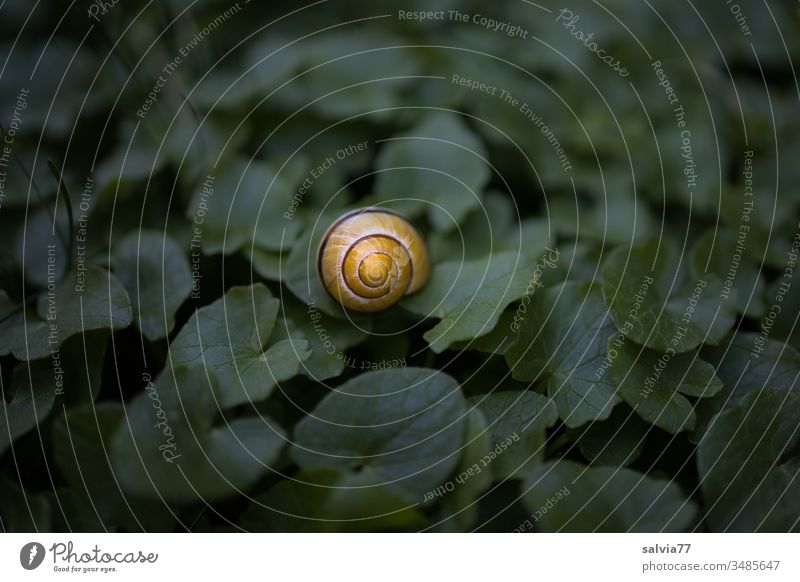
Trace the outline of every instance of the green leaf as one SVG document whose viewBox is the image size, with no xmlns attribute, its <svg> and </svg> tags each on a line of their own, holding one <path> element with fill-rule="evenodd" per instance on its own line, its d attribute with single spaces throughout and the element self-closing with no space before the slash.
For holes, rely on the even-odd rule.
<svg viewBox="0 0 800 582">
<path fill-rule="evenodd" d="M 15 265 L 17 270 L 24 272 L 24 281 L 33 289 L 47 288 L 48 283 L 58 282 L 64 275 L 67 269 L 67 261 L 70 251 L 64 236 L 68 231 L 67 220 L 62 216 L 55 216 L 61 220 L 55 220 L 52 207 L 44 206 L 35 207 L 31 207 L 16 227 L 16 233 L 10 232 L 5 233 L 11 247 L 4 251 L 4 261 Z M 11 225 L 4 223 L 2 228 L 11 230 Z M 52 176 L 48 176 L 48 181 L 55 182 Z M 18 272 L 13 274 L 18 277 Z"/>
<path fill-rule="evenodd" d="M 796 502 L 796 495 L 800 490 L 798 458 L 792 463 L 781 462 L 795 447 L 800 437 L 797 422 L 800 411 L 800 395 L 782 390 L 765 389 L 748 394 L 738 404 L 715 417 L 698 446 L 697 463 L 706 511 L 706 518 L 712 531 L 776 531 L 776 524 L 793 524 L 792 529 L 797 530 L 800 519 L 800 507 Z"/>
<path fill-rule="evenodd" d="M 568 280 L 579 282 L 592 282 L 597 280 L 602 257 L 607 253 L 603 248 L 586 241 L 561 245 L 556 249 L 558 261 L 551 261 L 551 264 L 555 264 L 555 268 L 546 269 L 542 278 L 543 285 L 548 287 L 556 285 Z"/>
<path fill-rule="evenodd" d="M 276 384 L 286 381 L 297 375 L 304 361 L 310 354 L 307 340 L 289 338 L 277 341 L 266 350 L 262 357 L 271 376 Z"/>
<path fill-rule="evenodd" d="M 505 357 L 515 379 L 531 382 L 543 382 L 556 405 L 560 416 L 570 428 L 574 428 L 591 421 L 608 418 L 613 408 L 620 400 L 609 378 L 600 371 L 607 354 L 608 341 L 616 332 L 606 309 L 599 289 L 588 284 L 568 283 L 560 287 L 546 289 L 536 295 L 520 325 L 519 335 L 506 351 Z"/>
<path fill-rule="evenodd" d="M 491 462 L 491 470 L 496 479 L 522 478 L 528 469 L 544 458 L 545 434 L 546 429 L 553 426 L 558 421 L 558 412 L 553 400 L 532 391 L 504 391 L 471 398 L 470 402 L 478 406 L 483 413 L 489 426 L 490 437 L 489 448 L 494 450 L 495 456 Z"/>
<path fill-rule="evenodd" d="M 722 283 L 721 297 L 732 304 L 737 312 L 753 317 L 761 317 L 766 309 L 763 298 L 766 286 L 763 277 L 751 257 L 745 252 L 747 244 L 747 232 L 741 232 L 736 235 L 726 229 L 709 229 L 695 244 L 692 256 L 692 269 L 695 277 L 714 276 Z"/>
<path fill-rule="evenodd" d="M 37 427 L 42 420 L 47 417 L 54 405 L 56 394 L 63 392 L 63 385 L 58 385 L 62 380 L 57 378 L 50 358 L 27 363 L 20 363 L 14 367 L 10 389 L 7 394 L 4 388 L 0 397 L 0 456 L 4 453 L 16 439 Z M 11 396 L 10 402 L 6 402 L 9 395 Z M 5 388 L 2 384 L 0 379 L 0 387 Z"/>
<path fill-rule="evenodd" d="M 88 266 L 83 280 L 77 277 L 69 276 L 55 288 L 54 293 L 46 292 L 38 298 L 36 314 L 30 310 L 16 314 L 0 325 L 0 355 L 13 354 L 18 360 L 34 360 L 47 356 L 70 337 L 85 331 L 100 329 L 123 329 L 133 322 L 133 314 L 130 299 L 122 284 L 109 272 L 93 266 Z"/>
<path fill-rule="evenodd" d="M 70 337 L 60 348 L 59 359 L 64 371 L 63 385 L 65 402 L 67 406 L 91 402 L 96 400 L 101 389 L 108 343 L 111 332 L 105 329 L 101 329 Z"/>
<path fill-rule="evenodd" d="M 226 164 L 215 180 L 208 181 L 195 194 L 187 209 L 187 216 L 199 230 L 202 250 L 205 254 L 232 254 L 251 243 L 270 251 L 287 250 L 299 233 L 301 226 L 300 221 L 283 219 L 295 194 L 294 185 L 296 178 L 293 167 L 278 176 L 275 170 L 263 162 L 236 159 Z"/>
<path fill-rule="evenodd" d="M 536 263 L 533 259 L 509 251 L 468 262 L 454 261 L 436 265 L 427 284 L 418 292 L 403 299 L 400 305 L 421 316 L 441 318 L 440 322 L 423 335 L 435 352 L 442 352 L 456 342 L 476 338 L 490 333 L 496 326 L 505 308 L 514 301 L 522 297 L 535 287 Z"/>
<path fill-rule="evenodd" d="M 9 297 L 5 290 L 0 289 L 0 319 L 8 317 L 16 308 L 15 304 L 11 301 Z"/>
<path fill-rule="evenodd" d="M 126 416 L 114 435 L 111 448 L 114 471 L 126 493 L 149 499 L 163 499 L 178 503 L 189 503 L 201 500 L 210 501 L 230 496 L 247 489 L 268 471 L 277 458 L 285 442 L 284 431 L 266 416 L 230 419 L 222 417 L 218 426 L 215 421 L 220 415 L 218 403 L 222 397 L 215 376 L 209 376 L 201 364 L 189 367 L 167 368 L 126 406 Z"/>
<path fill-rule="evenodd" d="M 752 197 L 743 196 L 744 184 L 723 189 L 720 210 L 724 220 L 732 230 L 738 231 L 742 225 L 748 227 L 746 243 L 746 253 L 751 261 L 781 270 L 786 267 L 787 254 L 797 231 L 797 205 L 779 184 L 768 186 L 767 175 L 776 173 L 775 162 L 759 152 L 755 155 L 754 176 L 761 176 L 752 182 L 756 183 Z M 747 202 L 751 202 L 752 206 L 745 211 Z"/>
<path fill-rule="evenodd" d="M 746 525 L 742 530 L 748 532 L 800 533 L 800 458 L 796 457 L 786 463 L 775 468 L 768 473 L 757 493 L 750 497 L 749 502 L 740 519 Z"/>
<path fill-rule="evenodd" d="M 262 283 L 246 287 L 234 287 L 214 303 L 197 310 L 178 334 L 170 346 L 170 357 L 173 366 L 195 363 L 200 364 L 216 376 L 221 392 L 220 405 L 224 408 L 265 399 L 277 384 L 290 378 L 298 372 L 301 363 L 309 354 L 305 340 L 285 341 L 267 348 L 278 312 L 279 302 Z"/>
<path fill-rule="evenodd" d="M 288 263 L 288 253 L 284 253 L 264 250 L 256 247 L 247 247 L 243 250 L 245 255 L 251 263 L 254 271 L 260 276 L 269 281 L 283 281 Z"/>
<path fill-rule="evenodd" d="M 492 474 L 483 463 L 491 451 L 490 435 L 484 417 L 478 409 L 473 408 L 469 413 L 466 429 L 465 445 L 459 466 L 455 469 L 453 481 L 454 487 L 451 492 L 445 491 L 441 506 L 439 520 L 435 529 L 442 532 L 459 532 L 468 531 L 474 524 L 478 516 L 478 496 L 492 484 Z"/>
<path fill-rule="evenodd" d="M 425 521 L 415 508 L 409 506 L 386 486 L 370 482 L 368 471 L 357 473 L 328 468 L 304 469 L 292 479 L 281 481 L 266 493 L 252 500 L 242 518 L 242 526 L 249 531 L 278 532 L 356 532 L 401 531 L 419 528 Z"/>
<path fill-rule="evenodd" d="M 386 202 L 407 216 L 416 216 L 425 212 L 432 224 L 439 230 L 452 230 L 462 223 L 469 212 L 481 205 L 481 194 L 490 177 L 486 150 L 482 143 L 458 116 L 448 113 L 437 112 L 429 115 L 405 134 L 389 140 L 381 151 L 376 162 L 378 173 L 375 191 L 377 200 Z"/>
<path fill-rule="evenodd" d="M 797 350 L 800 350 L 800 285 L 794 284 L 787 290 L 786 286 L 787 278 L 784 270 L 784 276 L 774 281 L 766 292 L 768 297 L 774 299 L 781 309 L 780 313 L 785 315 L 771 321 L 770 337 L 775 340 L 785 340 Z M 769 310 L 775 310 L 775 303 Z M 764 323 L 763 319 L 762 324 L 762 331 L 764 328 Z"/>
<path fill-rule="evenodd" d="M 174 523 L 174 516 L 159 502 L 144 500 L 125 496 L 111 466 L 111 446 L 113 434 L 125 416 L 122 406 L 110 403 L 97 405 L 89 404 L 63 411 L 57 416 L 53 426 L 52 440 L 55 459 L 59 469 L 71 486 L 71 490 L 61 490 L 57 496 L 63 504 L 66 496 L 74 511 L 67 521 L 72 529 L 78 531 L 168 531 Z M 83 521 L 84 527 L 76 528 Z"/>
<path fill-rule="evenodd" d="M 260 35 L 247 45 L 247 55 L 243 65 L 229 68 L 215 67 L 201 80 L 191 95 L 194 104 L 207 110 L 236 109 L 245 106 L 248 100 L 260 99 L 290 78 L 292 71 L 299 65 L 301 53 L 297 45 L 277 34 L 272 33 L 268 35 Z"/>
<path fill-rule="evenodd" d="M 114 271 L 131 298 L 134 314 L 139 328 L 148 340 L 153 341 L 166 337 L 172 332 L 175 322 L 175 312 L 188 297 L 192 289 L 192 274 L 189 263 L 182 250 L 167 234 L 156 231 L 143 230 L 138 232 L 132 231 L 121 241 L 114 251 L 113 260 Z"/>
<path fill-rule="evenodd" d="M 598 467 L 586 467 L 571 461 L 564 460 L 538 466 L 526 482 L 525 503 L 541 531 L 554 532 L 673 532 L 683 531 L 691 525 L 695 512 L 694 504 L 688 501 L 675 483 L 669 480 L 647 476 L 626 468 Z M 560 490 L 567 493 L 560 500 L 557 495 Z"/>
<path fill-rule="evenodd" d="M 457 464 L 463 441 L 466 419 L 466 403 L 456 382 L 441 371 L 421 368 L 402 368 L 364 373 L 343 384 L 324 398 L 313 411 L 295 426 L 291 456 L 302 468 L 329 467 L 357 470 L 368 469 L 386 486 L 409 503 L 421 503 L 425 495 L 446 480 Z"/>
<path fill-rule="evenodd" d="M 600 171 L 597 166 L 591 169 L 578 169 L 576 180 L 578 189 L 593 192 L 595 200 L 590 201 L 572 196 L 553 197 L 548 204 L 554 226 L 564 239 L 589 241 L 593 238 L 606 244 L 629 244 L 651 235 L 657 225 L 652 216 L 652 212 L 631 182 L 630 169 L 625 167 L 621 170 L 608 170 L 605 163 Z"/>
<path fill-rule="evenodd" d="M 401 89 L 418 80 L 413 77 L 417 71 L 418 65 L 411 50 L 401 48 L 403 41 L 395 37 L 385 27 L 378 33 L 368 27 L 362 27 L 358 34 L 330 31 L 325 34 L 313 37 L 302 45 L 304 54 L 303 67 L 307 73 L 287 87 L 298 101 L 297 107 L 310 102 L 313 109 L 325 117 L 340 120 L 347 117 L 372 112 L 372 116 L 379 119 L 388 117 L 393 109 L 404 104 Z M 381 50 L 376 47 L 396 47 L 391 50 Z"/>
<path fill-rule="evenodd" d="M 635 462 L 640 456 L 644 447 L 646 437 L 652 427 L 643 421 L 626 406 L 622 405 L 616 407 L 609 419 L 592 423 L 584 428 L 574 430 L 579 433 L 577 443 L 581 454 L 594 466 L 603 466 L 618 467 L 627 466 Z"/>
<path fill-rule="evenodd" d="M 638 346 L 628 341 L 611 340 L 609 346 L 610 374 L 622 399 L 644 420 L 674 434 L 686 430 L 695 429 L 696 416 L 693 404 L 683 394 L 699 397 L 712 397 L 722 389 L 722 381 L 716 377 L 714 367 L 706 362 L 700 360 L 697 353 L 664 354 Z"/>
<path fill-rule="evenodd" d="M 764 338 L 760 333 L 738 333 L 718 347 L 704 349 L 701 355 L 715 366 L 717 374 L 722 381 L 724 388 L 714 396 L 698 403 L 697 412 L 699 421 L 697 431 L 701 435 L 712 418 L 719 412 L 736 406 L 748 395 L 768 388 L 777 390 L 800 391 L 800 353 L 791 347 L 780 342 Z"/>
<path fill-rule="evenodd" d="M 471 211 L 460 228 L 450 231 L 433 231 L 428 238 L 427 244 L 434 264 L 462 257 L 468 261 L 480 258 L 495 253 L 510 251 L 527 255 L 536 259 L 551 242 L 551 234 L 547 221 L 540 219 L 532 219 L 520 220 L 519 211 L 512 202 L 513 198 L 508 194 L 490 190 L 485 196 L 482 206 Z"/>
<path fill-rule="evenodd" d="M 299 302 L 286 298 L 282 305 L 284 315 L 279 317 L 275 333 L 286 333 L 292 338 L 305 340 L 310 354 L 302 363 L 302 368 L 298 371 L 313 380 L 322 381 L 341 375 L 345 368 L 345 350 L 361 343 L 372 329 L 372 321 L 368 319 L 357 322 L 330 317 L 310 306 L 304 308 Z"/>
<path fill-rule="evenodd" d="M 42 295 L 37 304 L 37 313 L 43 320 L 55 313 L 60 335 L 62 341 L 68 337 L 82 331 L 88 331 L 96 329 L 121 329 L 131 324 L 133 319 L 130 299 L 124 287 L 112 273 L 90 265 L 86 272 L 85 282 L 82 286 L 80 277 L 69 278 L 57 288 L 54 303 L 48 295 Z"/>
<path fill-rule="evenodd" d="M 669 246 L 656 238 L 631 248 L 620 247 L 611 252 L 602 271 L 602 289 L 610 312 L 618 328 L 637 343 L 662 352 L 673 350 L 678 353 L 688 352 L 702 344 L 717 345 L 731 328 L 735 320 L 729 306 L 720 296 L 722 284 L 717 278 L 685 281 L 681 262 Z"/>
<path fill-rule="evenodd" d="M 504 355 L 508 347 L 516 336 L 519 317 L 517 309 L 519 307 L 518 302 L 514 302 L 500 315 L 498 322 L 490 332 L 479 337 L 454 343 L 449 349 L 462 351 L 467 350 L 474 350 L 488 354 L 495 355 Z"/>
</svg>

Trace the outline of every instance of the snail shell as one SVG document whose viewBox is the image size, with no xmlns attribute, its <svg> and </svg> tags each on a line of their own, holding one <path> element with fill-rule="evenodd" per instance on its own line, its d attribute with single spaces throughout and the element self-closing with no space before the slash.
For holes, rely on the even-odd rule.
<svg viewBox="0 0 800 582">
<path fill-rule="evenodd" d="M 419 290 L 425 283 L 430 273 L 430 260 L 424 240 L 409 222 L 396 213 L 384 209 L 366 208 L 348 212 L 335 221 L 326 232 L 320 244 L 317 265 L 319 276 L 323 285 L 332 298 L 348 309 L 363 312 L 374 312 L 386 309 L 398 301 L 405 295 Z"/>
</svg>

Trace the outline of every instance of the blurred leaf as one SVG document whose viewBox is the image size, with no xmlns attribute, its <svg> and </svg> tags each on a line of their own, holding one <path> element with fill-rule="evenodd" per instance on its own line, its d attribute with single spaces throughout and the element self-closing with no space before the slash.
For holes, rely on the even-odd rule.
<svg viewBox="0 0 800 582">
<path fill-rule="evenodd" d="M 699 402 L 697 407 L 698 421 L 697 438 L 702 435 L 706 427 L 717 413 L 736 406 L 749 394 L 759 392 L 766 389 L 791 391 L 795 392 L 800 391 L 800 353 L 789 346 L 754 333 L 739 333 L 718 347 L 704 348 L 702 356 L 715 366 L 717 376 L 722 380 L 723 388 L 717 395 Z"/>
<path fill-rule="evenodd" d="M 694 504 L 684 497 L 677 485 L 672 481 L 650 477 L 625 468 L 599 467 L 585 467 L 571 461 L 558 461 L 537 467 L 526 482 L 525 504 L 531 512 L 542 512 L 537 524 L 542 531 L 553 532 L 678 532 L 689 528 L 696 511 Z M 552 501 L 563 487 L 568 493 L 562 500 Z"/>
<path fill-rule="evenodd" d="M 219 426 L 214 421 L 220 417 L 219 403 L 222 396 L 214 376 L 209 376 L 199 363 L 190 367 L 168 368 L 132 400 L 126 408 L 126 417 L 111 439 L 111 454 L 114 472 L 126 494 L 178 503 L 208 502 L 240 493 L 248 488 L 270 469 L 286 442 L 282 429 L 267 417 L 242 417 L 232 420 L 222 417 Z"/>
<path fill-rule="evenodd" d="M 649 425 L 643 421 L 626 406 L 617 406 L 607 420 L 592 423 L 584 428 L 574 430 L 578 435 L 578 447 L 582 455 L 594 466 L 600 466 L 621 467 L 631 465 L 639 458 L 643 450 L 647 434 L 651 429 Z"/>
<path fill-rule="evenodd" d="M 800 486 L 799 466 L 796 459 L 788 463 L 782 462 L 798 441 L 797 419 L 800 414 L 800 396 L 786 391 L 766 389 L 750 394 L 741 400 L 738 405 L 723 412 L 714 419 L 699 444 L 697 462 L 706 510 L 706 517 L 712 531 L 788 531 L 787 524 L 796 532 L 800 522 L 800 507 L 796 502 Z"/>
<path fill-rule="evenodd" d="M 73 488 L 67 496 L 62 490 L 58 498 L 63 501 L 66 496 L 75 505 L 72 519 L 66 519 L 73 531 L 114 531 L 121 528 L 126 531 L 166 531 L 174 524 L 174 515 L 160 502 L 148 501 L 125 496 L 111 467 L 111 443 L 113 434 L 125 416 L 122 406 L 110 404 L 85 405 L 65 411 L 57 417 L 53 427 L 53 445 L 55 460 L 60 470 Z M 81 529 L 76 521 L 89 522 Z M 76 519 L 78 513 L 84 514 Z"/>
<path fill-rule="evenodd" d="M 206 254 L 232 254 L 250 244 L 272 251 L 288 249 L 299 233 L 301 225 L 297 220 L 286 220 L 281 217 L 288 210 L 295 193 L 293 187 L 297 176 L 277 173 L 275 169 L 262 162 L 236 159 L 229 163 L 211 180 L 206 180 L 196 192 L 187 210 L 189 220 L 200 221 L 202 251 Z"/>
<path fill-rule="evenodd" d="M 266 493 L 252 500 L 242 519 L 242 526 L 248 531 L 287 532 L 359 532 L 396 531 L 418 527 L 424 522 L 419 512 L 405 503 L 385 485 L 370 483 L 369 470 L 356 473 L 329 468 L 305 469 L 292 479 L 280 482 Z"/>
<path fill-rule="evenodd" d="M 482 192 L 490 177 L 489 167 L 486 162 L 487 153 L 483 145 L 461 120 L 451 114 L 435 113 L 430 115 L 406 134 L 394 138 L 386 143 L 377 160 L 378 173 L 375 189 L 377 200 L 384 202 L 391 202 L 391 206 L 407 216 L 414 216 L 425 213 L 438 230 L 452 230 L 463 222 L 470 210 L 481 206 Z"/>
<path fill-rule="evenodd" d="M 14 367 L 10 390 L 4 390 L 0 402 L 0 456 L 4 453 L 15 440 L 33 429 L 49 414 L 53 407 L 57 391 L 63 390 L 63 386 L 58 386 L 52 362 L 47 359 L 26 363 L 21 363 Z M 10 401 L 6 401 L 10 395 Z"/>
<path fill-rule="evenodd" d="M 2 476 L 0 480 L 0 531 L 18 533 L 24 532 L 35 533 L 52 531 L 52 509 L 50 501 L 45 494 L 35 494 L 22 490 L 17 484 Z"/>
<path fill-rule="evenodd" d="M 363 29 L 357 34 L 341 32 L 328 33 L 315 38 L 305 48 L 304 55 L 305 75 L 288 90 L 295 89 L 298 97 L 303 96 L 302 105 L 310 101 L 316 110 L 327 117 L 339 119 L 368 112 L 377 112 L 379 118 L 382 111 L 402 104 L 400 89 L 414 81 L 412 77 L 418 69 L 411 50 L 402 48 L 400 39 L 394 39 L 388 31 L 382 30 L 380 36 L 376 36 L 367 29 Z"/>
</svg>

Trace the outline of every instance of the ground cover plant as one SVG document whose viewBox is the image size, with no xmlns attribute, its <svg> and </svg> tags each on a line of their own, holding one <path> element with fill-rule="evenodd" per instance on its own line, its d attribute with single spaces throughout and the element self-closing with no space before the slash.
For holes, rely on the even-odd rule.
<svg viewBox="0 0 800 582">
<path fill-rule="evenodd" d="M 0 5 L 0 233 L 0 531 L 399 531 L 470 532 L 643 531 L 784 532 L 800 530 L 800 332 L 800 193 L 799 20 L 796 3 L 654 2 L 481 2 L 474 0 L 284 3 L 167 0 L 134 6 L 121 2 L 7 2 Z M 340 306 L 320 282 L 318 250 L 327 228 L 346 212 L 363 208 L 399 213 L 425 238 L 431 269 L 425 286 L 378 313 L 359 313 Z"/>
</svg>

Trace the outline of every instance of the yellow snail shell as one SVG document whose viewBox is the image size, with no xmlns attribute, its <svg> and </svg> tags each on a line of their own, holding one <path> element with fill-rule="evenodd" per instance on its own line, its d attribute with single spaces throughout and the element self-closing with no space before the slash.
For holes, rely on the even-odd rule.
<svg viewBox="0 0 800 582">
<path fill-rule="evenodd" d="M 319 246 L 317 268 L 323 285 L 332 298 L 348 309 L 361 312 L 377 312 L 392 306 L 404 296 L 420 289 L 425 283 L 430 273 L 430 260 L 424 240 L 411 224 L 401 216 L 391 211 L 374 208 L 366 208 L 348 212 L 335 221 L 326 232 Z"/>
</svg>

